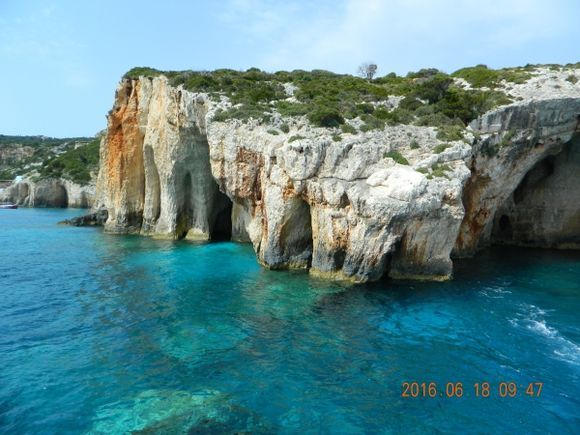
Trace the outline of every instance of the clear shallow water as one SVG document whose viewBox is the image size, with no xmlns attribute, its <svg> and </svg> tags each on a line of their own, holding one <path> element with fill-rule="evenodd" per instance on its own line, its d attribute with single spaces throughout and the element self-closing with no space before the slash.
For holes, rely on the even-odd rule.
<svg viewBox="0 0 580 435">
<path fill-rule="evenodd" d="M 498 248 L 458 264 L 455 281 L 444 283 L 385 282 L 368 286 L 349 287 L 311 279 L 304 273 L 270 272 L 258 267 L 250 246 L 228 243 L 197 245 L 106 235 L 95 229 L 58 226 L 54 223 L 80 211 L 20 209 L 0 212 L 0 433 L 124 433 L 146 429 L 154 433 L 178 433 L 194 426 L 194 433 L 213 433 L 249 430 L 258 433 L 442 433 L 447 432 L 574 433 L 580 425 L 580 254 Z M 449 381 L 464 383 L 463 398 L 401 398 L 402 381 L 436 381 L 441 392 Z M 496 385 L 503 380 L 526 386 L 530 382 L 544 382 L 540 398 L 530 398 L 520 389 L 515 398 L 499 398 Z M 473 383 L 486 381 L 492 384 L 492 398 L 474 398 Z"/>
</svg>

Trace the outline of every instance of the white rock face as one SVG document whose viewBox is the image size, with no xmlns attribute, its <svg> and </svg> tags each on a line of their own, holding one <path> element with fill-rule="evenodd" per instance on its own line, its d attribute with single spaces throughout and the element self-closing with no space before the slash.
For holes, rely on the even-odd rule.
<svg viewBox="0 0 580 435">
<path fill-rule="evenodd" d="M 95 184 L 84 185 L 80 185 L 68 180 L 60 179 L 46 179 L 38 181 L 34 181 L 28 178 L 24 178 L 14 183 L 3 190 L 0 194 L 0 201 L 5 201 L 28 207 L 59 207 L 82 208 L 90 208 L 94 202 L 95 196 Z"/>
<path fill-rule="evenodd" d="M 111 232 L 138 232 L 164 238 L 182 238 L 208 240 L 214 230 L 221 230 L 216 224 L 217 217 L 225 211 L 231 212 L 231 204 L 219 190 L 211 174 L 209 158 L 209 149 L 205 130 L 206 100 L 189 92 L 180 91 L 170 87 L 164 79 L 144 79 L 139 81 L 123 81 L 117 91 L 117 100 L 109 118 L 108 133 L 101 149 L 101 165 L 98 183 L 98 195 L 95 208 L 103 207 L 109 209 L 109 218 L 105 229 Z"/>
<path fill-rule="evenodd" d="M 107 232 L 137 232 L 158 237 L 204 239 L 227 237 L 252 243 L 260 262 L 269 268 L 307 268 L 316 275 L 362 282 L 387 276 L 399 278 L 448 279 L 452 272 L 451 250 L 464 255 L 491 240 L 496 211 L 504 204 L 525 176 L 542 158 L 560 152 L 573 135 L 580 112 L 580 98 L 548 99 L 510 105 L 485 115 L 470 126 L 479 138 L 470 134 L 436 154 L 436 128 L 399 125 L 365 133 L 341 135 L 340 141 L 333 140 L 334 130 L 313 127 L 301 118 L 286 120 L 291 131 L 274 135 L 267 131 L 281 121 L 275 118 L 272 125 L 238 121 L 212 122 L 213 113 L 228 102 L 216 103 L 205 95 L 170 87 L 164 77 L 123 80 L 118 87 L 115 105 L 109 116 L 108 134 L 101 146 L 101 163 L 95 207 L 108 208 Z M 402 154 L 410 164 L 395 163 L 393 151 Z M 505 139 L 495 154 L 487 151 Z"/>
</svg>

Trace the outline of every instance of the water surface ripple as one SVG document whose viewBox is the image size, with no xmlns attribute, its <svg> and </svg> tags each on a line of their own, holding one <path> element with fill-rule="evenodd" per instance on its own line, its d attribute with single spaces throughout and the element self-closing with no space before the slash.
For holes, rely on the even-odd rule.
<svg viewBox="0 0 580 435">
<path fill-rule="evenodd" d="M 245 431 L 256 433 L 428 433 L 440 432 L 573 433 L 580 427 L 580 257 L 579 253 L 494 248 L 471 260 L 458 262 L 455 280 L 445 283 L 388 282 L 354 287 L 313 279 L 303 272 L 269 272 L 257 265 L 251 246 L 231 243 L 193 244 L 103 234 L 99 229 L 62 227 L 54 223 L 79 211 L 19 209 L 0 213 L 0 434 L 128 433 L 143 430 L 161 433 L 222 433 Z M 403 381 L 437 382 L 442 392 L 447 382 L 462 382 L 466 393 L 460 398 L 401 398 L 401 385 Z M 499 398 L 496 388 L 502 380 L 526 387 L 531 381 L 544 383 L 540 398 L 527 397 L 521 387 L 516 398 Z M 491 382 L 492 398 L 474 398 L 473 383 Z"/>
</svg>

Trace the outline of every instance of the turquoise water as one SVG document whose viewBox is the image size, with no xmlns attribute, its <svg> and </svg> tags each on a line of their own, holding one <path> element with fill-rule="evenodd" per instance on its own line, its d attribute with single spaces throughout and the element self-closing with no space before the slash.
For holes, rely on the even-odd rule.
<svg viewBox="0 0 580 435">
<path fill-rule="evenodd" d="M 451 432 L 538 433 L 574 433 L 580 425 L 580 254 L 573 253 L 495 248 L 457 266 L 456 280 L 446 283 L 388 282 L 352 287 L 311 279 L 305 273 L 271 272 L 258 267 L 251 246 L 229 243 L 196 245 L 103 234 L 99 229 L 62 227 L 54 224 L 81 211 L 19 209 L 0 213 L 0 434 L 128 433 L 142 430 L 152 433 L 229 433 L 241 430 L 256 433 L 439 433 Z M 403 381 L 437 382 L 436 398 L 401 398 Z M 514 381 L 519 386 L 516 397 L 499 398 L 498 383 Z M 463 382 L 463 397 L 439 397 L 448 382 Z M 473 383 L 490 382 L 491 397 L 475 397 Z M 540 398 L 524 395 L 529 382 L 543 382 Z"/>
</svg>

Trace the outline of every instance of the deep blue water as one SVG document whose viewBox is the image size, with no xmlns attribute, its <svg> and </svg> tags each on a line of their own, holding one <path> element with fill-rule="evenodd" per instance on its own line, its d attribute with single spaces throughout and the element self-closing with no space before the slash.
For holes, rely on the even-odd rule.
<svg viewBox="0 0 580 435">
<path fill-rule="evenodd" d="M 471 260 L 458 263 L 455 280 L 445 283 L 388 282 L 352 287 L 311 279 L 306 273 L 270 272 L 257 265 L 251 246 L 231 243 L 193 244 L 104 234 L 98 229 L 65 227 L 54 224 L 81 211 L 22 209 L 0 212 L 0 433 L 125 433 L 146 429 L 153 433 L 187 433 L 216 433 L 240 431 L 259 433 L 575 433 L 580 425 L 580 257 L 579 253 L 494 248 Z M 401 398 L 404 381 L 437 382 L 436 398 Z M 439 397 L 448 382 L 463 382 L 464 397 Z M 519 386 L 516 397 L 499 398 L 498 383 L 513 381 Z M 490 382 L 490 398 L 475 397 L 473 383 Z M 524 390 L 530 382 L 543 382 L 541 397 L 527 397 Z"/>
</svg>

